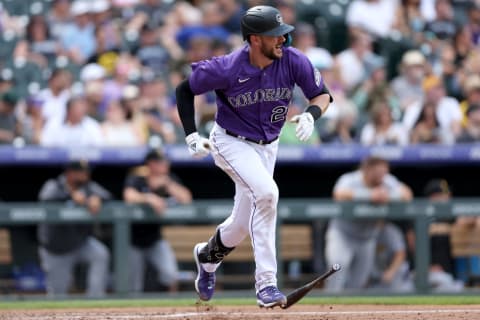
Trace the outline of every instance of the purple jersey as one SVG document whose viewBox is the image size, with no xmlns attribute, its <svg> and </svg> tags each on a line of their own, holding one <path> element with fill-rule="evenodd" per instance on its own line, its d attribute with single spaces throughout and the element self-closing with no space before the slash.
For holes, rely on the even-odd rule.
<svg viewBox="0 0 480 320">
<path fill-rule="evenodd" d="M 273 140 L 278 136 L 285 121 L 295 83 L 299 86 L 308 100 L 322 94 L 323 81 L 318 70 L 314 68 L 306 56 L 294 47 L 283 48 L 283 56 L 262 70 L 250 64 L 249 57 L 249 45 L 238 49 L 227 55 L 218 57 L 192 64 L 193 71 L 189 79 L 190 88 L 196 96 L 215 89 L 218 108 L 216 118 L 217 123 L 223 128 L 242 136 L 256 140 Z"/>
</svg>

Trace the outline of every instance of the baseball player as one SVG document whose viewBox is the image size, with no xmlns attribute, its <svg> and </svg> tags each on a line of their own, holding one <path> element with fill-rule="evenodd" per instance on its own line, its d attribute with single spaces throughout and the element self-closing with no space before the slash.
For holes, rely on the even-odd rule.
<svg viewBox="0 0 480 320">
<path fill-rule="evenodd" d="M 244 46 L 226 55 L 192 64 L 193 73 L 176 88 L 178 108 L 186 136 L 186 141 L 190 154 L 195 157 L 205 157 L 211 152 L 216 164 L 229 175 L 235 184 L 234 206 L 231 215 L 217 227 L 216 233 L 205 243 L 196 244 L 194 251 L 198 274 L 194 284 L 200 299 L 207 301 L 213 296 L 215 284 L 215 271 L 226 256 L 249 234 L 251 239 L 256 267 L 255 275 L 257 303 L 262 307 L 280 306 L 286 303 L 286 297 L 277 289 L 275 234 L 277 205 L 279 194 L 277 186 L 272 176 L 278 147 L 278 136 L 285 121 L 295 83 L 302 89 L 310 104 L 304 112 L 292 118 L 296 124 L 296 135 L 302 141 L 308 140 L 314 130 L 314 122 L 326 111 L 331 100 L 330 94 L 319 73 L 299 50 L 288 47 L 294 27 L 283 22 L 282 16 L 276 8 L 268 6 L 255 6 L 248 10 L 242 18 L 241 27 L 243 37 L 247 42 Z M 215 124 L 208 140 L 198 134 L 194 119 L 194 96 L 212 90 L 216 92 L 217 111 Z"/>
</svg>

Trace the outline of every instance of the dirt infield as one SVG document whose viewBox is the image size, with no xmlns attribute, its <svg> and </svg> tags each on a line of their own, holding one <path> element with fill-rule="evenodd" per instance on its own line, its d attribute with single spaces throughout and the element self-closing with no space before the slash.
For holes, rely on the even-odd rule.
<svg viewBox="0 0 480 320">
<path fill-rule="evenodd" d="M 297 305 L 287 310 L 275 309 L 264 310 L 254 306 L 235 307 L 221 306 L 205 306 L 170 308 L 130 308 L 108 309 L 73 309 L 51 310 L 32 310 L 24 311 L 18 310 L 0 311 L 0 320 L 114 320 L 153 320 L 168 319 L 191 320 L 249 320 L 253 319 L 270 320 L 298 319 L 305 320 L 390 320 L 394 319 L 411 320 L 444 320 L 448 319 L 463 320 L 471 320 L 480 319 L 480 305 L 456 306 L 389 306 L 367 305 L 354 306 L 336 305 L 329 306 L 323 305 Z"/>
</svg>

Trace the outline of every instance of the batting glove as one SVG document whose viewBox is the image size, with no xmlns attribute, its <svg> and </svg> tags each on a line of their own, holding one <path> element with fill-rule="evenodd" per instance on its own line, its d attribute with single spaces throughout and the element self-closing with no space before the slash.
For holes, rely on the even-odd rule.
<svg viewBox="0 0 480 320">
<path fill-rule="evenodd" d="M 196 132 L 189 134 L 185 139 L 188 146 L 189 154 L 195 158 L 201 158 L 205 157 L 209 154 L 212 147 L 209 140 L 199 135 L 198 132 Z"/>
<path fill-rule="evenodd" d="M 296 128 L 296 134 L 297 138 L 301 141 L 307 141 L 311 136 L 314 130 L 314 120 L 312 114 L 308 112 L 307 112 L 302 113 L 302 114 L 294 116 L 290 121 L 294 123 L 297 123 Z"/>
</svg>

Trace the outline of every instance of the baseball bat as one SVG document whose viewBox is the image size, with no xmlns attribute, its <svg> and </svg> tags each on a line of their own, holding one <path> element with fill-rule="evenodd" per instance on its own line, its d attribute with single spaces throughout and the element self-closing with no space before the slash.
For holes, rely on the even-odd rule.
<svg viewBox="0 0 480 320">
<path fill-rule="evenodd" d="M 335 273 L 341 269 L 341 266 L 338 264 L 333 264 L 329 270 L 323 274 L 299 288 L 295 290 L 287 295 L 287 303 L 281 306 L 282 309 L 286 309 L 298 302 L 300 300 L 319 284 Z"/>
</svg>

